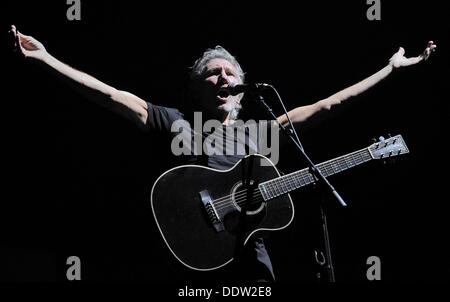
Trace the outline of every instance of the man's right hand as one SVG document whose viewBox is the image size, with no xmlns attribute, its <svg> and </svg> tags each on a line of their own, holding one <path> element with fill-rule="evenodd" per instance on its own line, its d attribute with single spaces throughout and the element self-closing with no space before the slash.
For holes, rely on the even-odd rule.
<svg viewBox="0 0 450 302">
<path fill-rule="evenodd" d="M 42 43 L 30 36 L 23 35 L 18 31 L 14 25 L 12 25 L 10 31 L 9 31 L 13 39 L 13 46 L 15 51 L 20 52 L 20 54 L 26 58 L 34 58 L 39 60 L 43 60 L 48 53 Z"/>
</svg>

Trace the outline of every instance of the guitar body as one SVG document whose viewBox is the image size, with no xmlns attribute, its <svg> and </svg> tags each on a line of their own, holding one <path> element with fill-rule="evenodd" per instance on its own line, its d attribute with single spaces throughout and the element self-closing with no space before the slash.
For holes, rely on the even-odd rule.
<svg viewBox="0 0 450 302">
<path fill-rule="evenodd" d="M 152 210 L 159 229 L 169 249 L 180 262 L 190 268 L 197 270 L 214 270 L 231 262 L 251 236 L 257 236 L 259 232 L 283 229 L 289 225 L 294 216 L 294 208 L 288 192 L 295 190 L 315 182 L 315 178 L 310 173 L 308 167 L 281 177 L 272 162 L 262 155 L 252 155 L 244 158 L 229 170 L 218 170 L 201 166 L 189 165 L 174 168 L 161 175 L 152 187 L 151 200 Z M 379 141 L 368 147 L 316 165 L 324 177 L 332 175 L 374 159 L 385 159 L 402 154 L 410 153 L 401 135 L 385 139 L 381 136 Z"/>
<path fill-rule="evenodd" d="M 256 184 L 281 176 L 271 161 L 262 155 L 252 155 L 244 158 L 229 170 L 218 170 L 206 167 L 194 165 L 179 166 L 168 171 L 159 177 L 152 188 L 151 197 L 151 207 L 159 229 L 167 245 L 176 258 L 187 267 L 197 270 L 214 270 L 231 262 L 251 236 L 257 236 L 259 232 L 284 228 L 292 221 L 294 214 L 293 204 L 289 194 L 277 197 L 268 202 L 264 202 Z M 222 217 L 219 222 L 213 220 L 208 209 Z M 243 184 L 243 179 L 252 180 L 248 183 L 254 186 L 252 190 L 246 188 Z M 213 209 L 205 207 L 205 201 L 213 201 Z M 254 192 L 250 196 L 248 192 Z"/>
</svg>

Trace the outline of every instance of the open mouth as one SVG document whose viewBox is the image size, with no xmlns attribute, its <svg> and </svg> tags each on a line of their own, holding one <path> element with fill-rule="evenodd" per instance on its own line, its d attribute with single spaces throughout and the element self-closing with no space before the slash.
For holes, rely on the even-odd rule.
<svg viewBox="0 0 450 302">
<path fill-rule="evenodd" d="M 218 94 L 216 97 L 217 101 L 222 104 L 227 102 L 228 101 L 228 97 L 225 97 Z"/>
<path fill-rule="evenodd" d="M 223 99 L 225 99 L 230 95 L 229 93 L 225 88 L 227 87 L 222 87 L 218 90 L 217 95 L 217 96 Z"/>
<path fill-rule="evenodd" d="M 230 95 L 226 89 L 223 89 L 226 87 L 222 87 L 217 91 L 216 98 L 219 103 L 226 103 L 228 100 L 228 98 Z"/>
</svg>

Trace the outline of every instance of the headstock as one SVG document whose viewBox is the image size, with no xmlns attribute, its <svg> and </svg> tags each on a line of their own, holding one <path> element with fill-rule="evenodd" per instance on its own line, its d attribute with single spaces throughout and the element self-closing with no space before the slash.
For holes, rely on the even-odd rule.
<svg viewBox="0 0 450 302">
<path fill-rule="evenodd" d="M 373 159 L 384 159 L 397 156 L 403 154 L 409 153 L 409 150 L 404 141 L 401 135 L 395 135 L 397 136 L 385 138 L 381 136 L 377 142 L 368 147 L 368 149 Z"/>
</svg>

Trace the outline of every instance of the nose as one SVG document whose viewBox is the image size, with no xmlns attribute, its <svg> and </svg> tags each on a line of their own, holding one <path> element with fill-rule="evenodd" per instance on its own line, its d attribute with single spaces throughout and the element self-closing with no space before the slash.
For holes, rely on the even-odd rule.
<svg viewBox="0 0 450 302">
<path fill-rule="evenodd" d="M 224 68 L 222 68 L 218 78 L 218 84 L 221 85 L 226 84 L 230 84 L 230 80 Z"/>
</svg>

